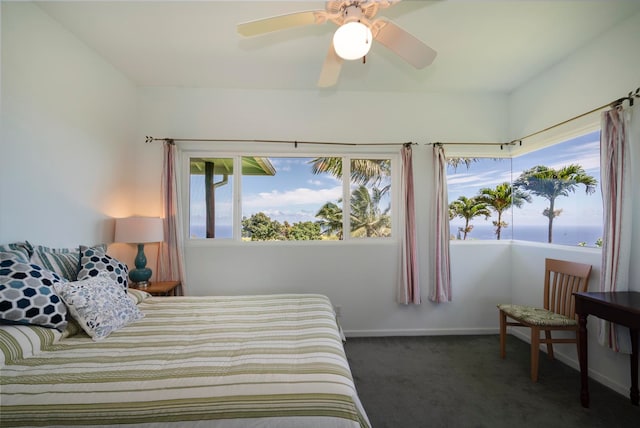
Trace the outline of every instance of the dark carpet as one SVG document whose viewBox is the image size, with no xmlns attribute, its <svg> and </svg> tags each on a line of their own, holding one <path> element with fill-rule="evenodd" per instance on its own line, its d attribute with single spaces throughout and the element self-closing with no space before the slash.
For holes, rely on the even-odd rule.
<svg viewBox="0 0 640 428">
<path fill-rule="evenodd" d="M 640 408 L 632 405 L 628 398 L 592 380 L 588 383 L 591 401 L 589 409 L 582 408 L 579 401 L 580 381 L 579 372 L 557 360 L 550 360 L 544 352 L 540 356 L 539 380 L 536 384 L 530 381 L 529 344 L 509 335 L 507 342 L 507 358 L 502 360 L 499 355 L 499 337 L 495 335 L 469 336 L 391 337 L 383 338 L 348 338 L 345 347 L 358 392 L 373 428 L 452 427 L 607 427 L 640 427 Z"/>
</svg>

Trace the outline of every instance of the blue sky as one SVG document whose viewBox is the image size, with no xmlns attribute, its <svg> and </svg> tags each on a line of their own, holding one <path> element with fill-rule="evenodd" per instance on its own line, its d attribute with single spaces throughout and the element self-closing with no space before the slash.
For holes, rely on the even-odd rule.
<svg viewBox="0 0 640 428">
<path fill-rule="evenodd" d="M 558 169 L 573 163 L 581 165 L 588 174 L 600 181 L 599 130 L 573 139 L 563 143 L 528 153 L 517 158 L 496 160 L 486 158 L 472 164 L 468 170 L 463 164 L 455 171 L 449 166 L 447 178 L 450 202 L 463 195 L 469 197 L 476 195 L 482 187 L 494 187 L 500 183 L 517 179 L 521 172 L 536 165 L 544 165 L 554 169 Z M 602 204 L 600 186 L 596 187 L 595 193 L 586 196 L 584 185 L 580 185 L 574 194 L 556 199 L 556 209 L 563 209 L 561 215 L 554 220 L 554 226 L 569 225 L 602 225 Z M 548 200 L 538 197 L 532 197 L 532 203 L 525 203 L 521 209 L 516 208 L 513 221 L 521 225 L 548 225 L 548 219 L 541 214 L 548 205 Z M 491 224 L 492 218 L 487 221 L 481 216 L 471 222 L 476 225 Z M 463 225 L 463 219 L 454 219 L 451 223 L 457 225 Z M 512 223 L 510 214 L 505 221 Z"/>
<path fill-rule="evenodd" d="M 316 221 L 315 213 L 327 202 L 335 202 L 342 197 L 342 182 L 329 174 L 322 174 L 314 175 L 311 170 L 310 158 L 269 158 L 276 171 L 275 176 L 260 177 L 250 176 L 243 176 L 242 216 L 249 216 L 254 213 L 263 212 L 273 219 L 282 222 L 287 221 L 291 224 L 302 221 Z"/>
</svg>

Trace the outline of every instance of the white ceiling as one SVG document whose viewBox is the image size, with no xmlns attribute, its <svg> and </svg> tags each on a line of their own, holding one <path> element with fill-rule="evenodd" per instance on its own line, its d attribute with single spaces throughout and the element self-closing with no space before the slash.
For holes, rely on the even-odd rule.
<svg viewBox="0 0 640 428">
<path fill-rule="evenodd" d="M 405 0 L 387 9 L 381 9 L 376 16 L 388 18 L 439 52 L 432 66 L 417 71 L 379 44 L 374 43 L 365 65 L 358 61 L 345 62 L 337 87 L 319 90 L 316 83 L 335 28 L 333 23 L 294 28 L 246 39 L 237 33 L 235 24 L 275 15 L 324 8 L 323 1 L 135 1 L 69 2 L 59 1 L 37 2 L 41 8 L 138 85 L 145 86 L 165 86 L 334 91 L 453 91 L 510 92 L 631 15 L 640 12 L 640 0 L 533 0 L 490 1 L 478 0 L 418 1 Z"/>
</svg>

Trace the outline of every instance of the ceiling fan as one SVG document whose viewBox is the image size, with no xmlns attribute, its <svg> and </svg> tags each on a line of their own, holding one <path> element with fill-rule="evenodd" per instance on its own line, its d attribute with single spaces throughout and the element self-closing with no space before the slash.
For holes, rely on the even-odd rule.
<svg viewBox="0 0 640 428">
<path fill-rule="evenodd" d="M 417 69 L 421 69 L 431 64 L 435 59 L 437 52 L 394 23 L 383 18 L 374 19 L 379 9 L 389 7 L 401 0 L 335 0 L 326 2 L 325 10 L 310 10 L 281 15 L 238 24 L 237 29 L 242 36 L 252 36 L 303 25 L 322 24 L 331 21 L 339 26 L 334 36 L 325 60 L 318 83 L 319 87 L 330 87 L 337 83 L 343 61 L 363 58 L 368 53 L 373 39 L 392 51 Z"/>
</svg>

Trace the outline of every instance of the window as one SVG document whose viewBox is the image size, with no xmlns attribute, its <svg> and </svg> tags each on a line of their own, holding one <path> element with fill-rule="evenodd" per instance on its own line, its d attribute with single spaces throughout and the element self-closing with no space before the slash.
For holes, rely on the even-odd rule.
<svg viewBox="0 0 640 428">
<path fill-rule="evenodd" d="M 305 240 L 318 241 L 392 237 L 392 213 L 393 199 L 392 181 L 396 155 L 380 157 L 356 155 L 306 156 L 273 156 L 237 155 L 189 156 L 189 236 L 193 239 L 240 239 L 244 241 L 280 241 Z M 346 206 L 344 200 L 351 201 Z M 345 237 L 344 230 L 349 230 Z"/>
<path fill-rule="evenodd" d="M 600 132 L 596 131 L 509 159 L 468 158 L 468 166 L 463 161 L 456 166 L 456 158 L 451 159 L 448 169 L 448 184 L 452 239 L 511 239 L 567 245 L 598 247 L 602 245 L 602 201 L 598 182 L 600 175 L 599 144 Z"/>
<path fill-rule="evenodd" d="M 234 158 L 219 158 L 195 157 L 190 159 L 190 220 L 189 235 L 193 238 L 232 238 L 233 188 L 234 179 L 233 175 L 234 165 Z"/>
</svg>

